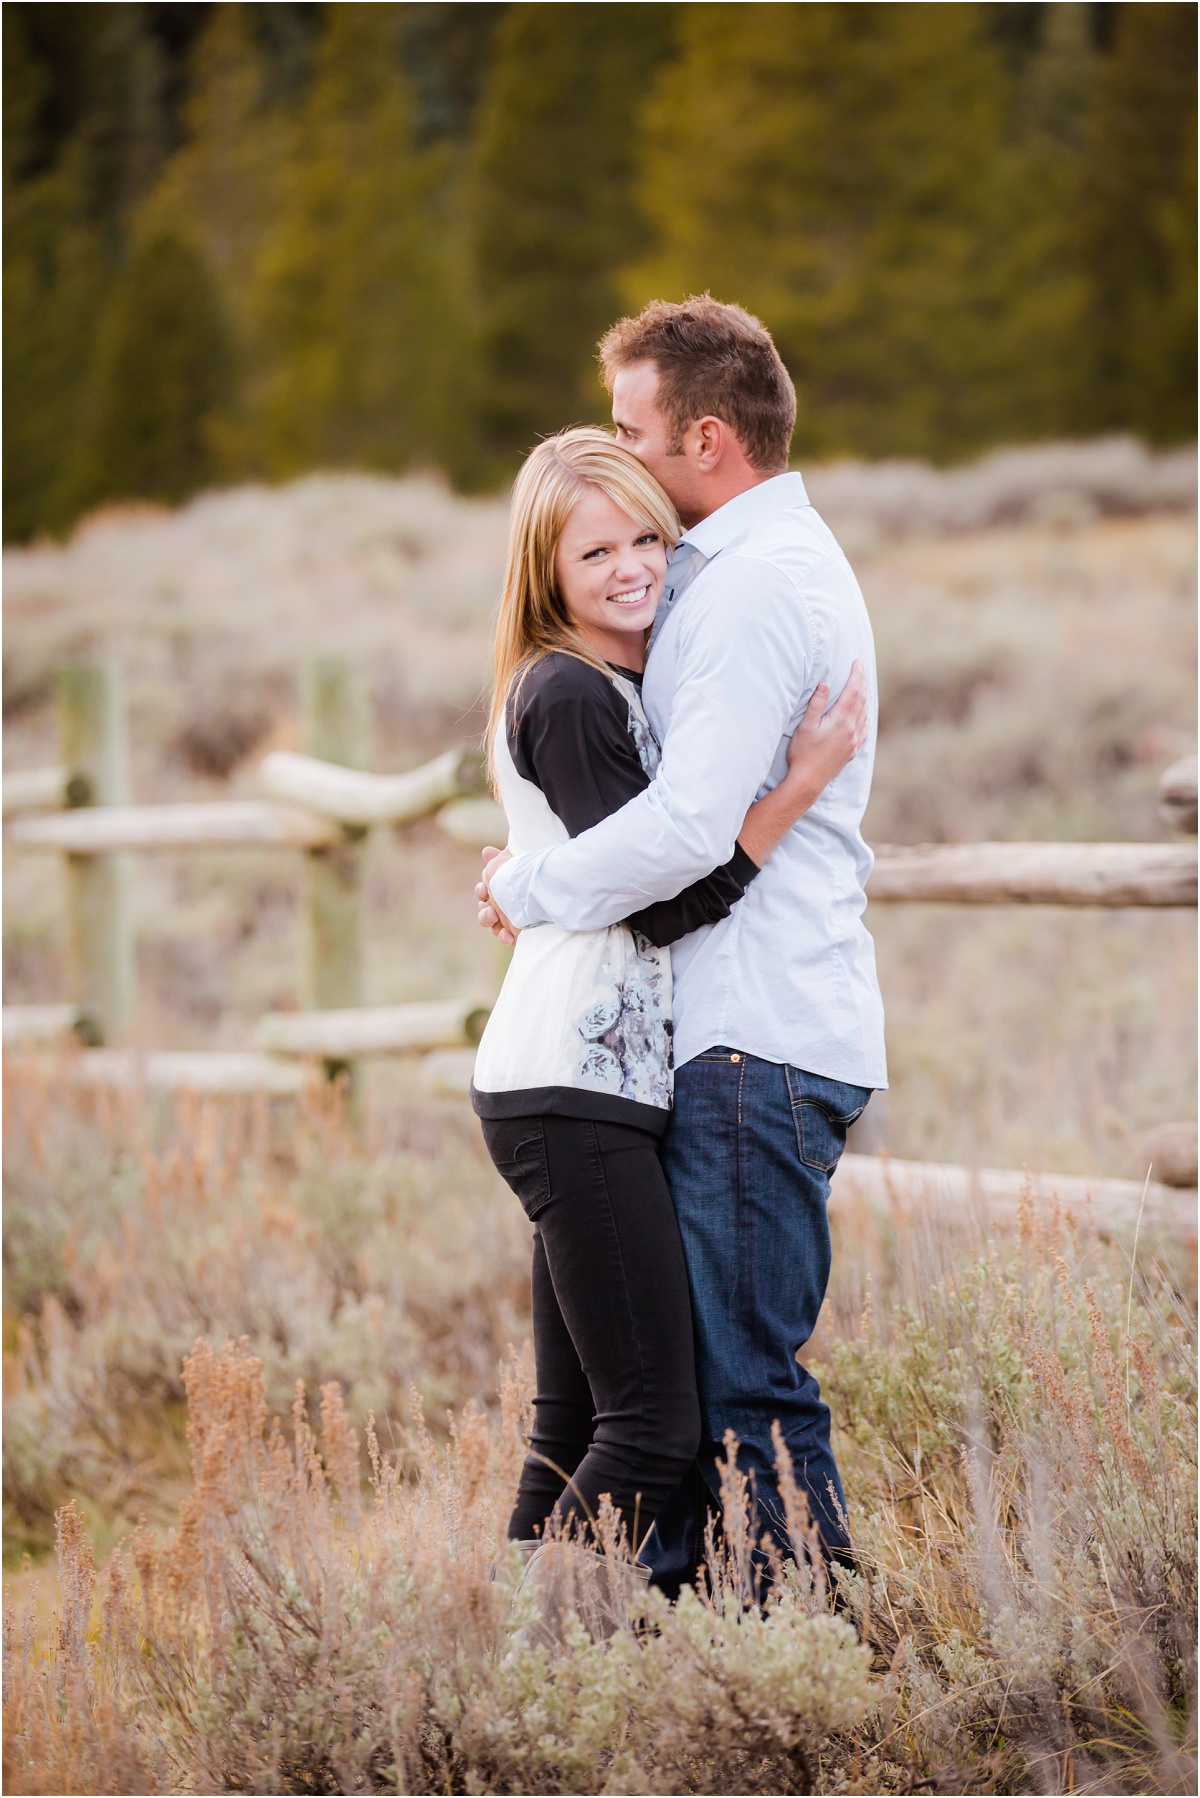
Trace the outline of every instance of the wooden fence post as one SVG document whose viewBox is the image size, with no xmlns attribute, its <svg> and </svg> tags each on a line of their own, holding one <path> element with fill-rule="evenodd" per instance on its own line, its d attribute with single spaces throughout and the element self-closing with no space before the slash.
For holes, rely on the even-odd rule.
<svg viewBox="0 0 1200 1798">
<path fill-rule="evenodd" d="M 345 826 L 335 844 L 307 851 L 305 1004 L 307 1009 L 336 1010 L 362 1005 L 362 841 L 366 833 L 362 827 Z M 345 657 L 317 657 L 305 671 L 306 752 L 320 760 L 354 768 L 363 768 L 367 758 L 367 724 L 365 700 L 359 671 Z"/>
<path fill-rule="evenodd" d="M 68 994 L 81 1011 L 80 1034 L 93 1043 L 119 1041 L 129 1030 L 135 1003 L 135 960 L 129 890 L 130 868 L 127 856 L 117 854 L 66 856 L 68 912 Z M 60 741 L 68 807 L 126 804 L 129 799 L 128 756 L 123 682 L 116 667 L 75 663 L 61 670 L 58 685 Z"/>
</svg>

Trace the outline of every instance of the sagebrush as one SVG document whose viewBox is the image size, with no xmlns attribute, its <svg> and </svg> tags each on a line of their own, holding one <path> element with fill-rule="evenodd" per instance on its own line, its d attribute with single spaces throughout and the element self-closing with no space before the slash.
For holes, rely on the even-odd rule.
<svg viewBox="0 0 1200 1798">
<path fill-rule="evenodd" d="M 281 1286 L 274 1311 L 247 1302 L 241 1341 L 212 1325 L 182 1350 L 163 1324 L 194 1325 L 197 1281 L 224 1276 L 215 1175 L 207 1197 L 196 1133 L 219 1134 L 207 1107 L 172 1121 L 131 1111 L 107 1128 L 152 1167 L 174 1152 L 175 1172 L 148 1192 L 126 1188 L 128 1262 L 120 1265 L 103 1230 L 61 1244 L 57 1291 L 25 1294 L 17 1430 L 8 1434 L 11 1516 L 35 1538 L 55 1494 L 59 1605 L 48 1627 L 24 1580 L 24 1606 L 7 1606 L 5 1783 L 8 1791 L 886 1792 L 1185 1792 L 1195 1790 L 1196 1486 L 1193 1298 L 1144 1236 L 1135 1263 L 1065 1212 L 1024 1207 L 1014 1238 L 981 1243 L 965 1228 L 897 1258 L 860 1315 L 843 1302 L 864 1245 L 845 1233 L 819 1374 L 833 1409 L 859 1564 L 831 1598 L 799 1518 L 790 1562 L 765 1606 L 755 1602 L 742 1489 L 730 1475 L 707 1588 L 603 1643 L 577 1632 L 558 1659 L 522 1645 L 511 1597 L 519 1569 L 502 1541 L 528 1427 L 527 1375 L 518 1359 L 485 1377 L 461 1363 L 451 1386 L 483 1397 L 426 1424 L 420 1394 L 338 1378 L 331 1349 L 362 1301 L 351 1288 Z M 497 1339 L 481 1303 L 477 1232 L 503 1196 L 483 1187 L 450 1218 L 427 1206 L 401 1238 L 414 1294 L 437 1280 L 476 1356 Z M 295 1238 L 285 1144 L 240 1147 L 246 1197 L 223 1222 L 244 1253 L 326 1257 L 324 1235 Z M 95 1569 L 85 1521 L 130 1514 L 128 1491 L 147 1443 L 170 1438 L 184 1397 L 190 1469 L 152 1523 L 130 1528 Z M 379 1175 L 342 1114 L 315 1107 L 305 1176 L 325 1188 L 329 1221 L 352 1167 L 365 1188 Z M 408 1314 L 359 1344 L 365 1360 L 410 1336 L 418 1374 L 421 1324 Z M 158 1382 L 130 1380 L 130 1340 L 157 1356 Z M 36 1456 L 67 1417 L 76 1461 Z M 525 1251 L 519 1232 L 507 1251 L 515 1271 Z M 524 1333 L 518 1283 L 509 1320 Z M 319 1297 L 324 1319 L 292 1312 Z"/>
</svg>

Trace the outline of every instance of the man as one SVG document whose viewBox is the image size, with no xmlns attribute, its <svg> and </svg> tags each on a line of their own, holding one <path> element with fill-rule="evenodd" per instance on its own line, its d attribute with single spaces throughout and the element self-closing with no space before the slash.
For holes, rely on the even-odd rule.
<svg viewBox="0 0 1200 1798">
<path fill-rule="evenodd" d="M 851 1553 L 842 1491 L 829 1440 L 830 1414 L 797 1354 L 814 1330 L 830 1272 L 827 1194 L 849 1125 L 886 1080 L 882 1012 L 871 940 L 862 921 L 871 858 L 859 831 L 870 788 L 877 712 L 873 644 L 864 602 L 851 568 L 787 462 L 795 418 L 795 391 L 767 330 L 744 310 L 705 298 L 653 305 L 609 330 L 599 348 L 618 438 L 640 457 L 673 499 L 686 530 L 671 559 L 643 683 L 644 706 L 664 753 L 653 785 L 595 828 L 541 854 L 490 860 L 481 889 L 481 922 L 499 932 L 551 921 L 570 930 L 598 929 L 675 893 L 729 859 L 747 806 L 783 776 L 787 743 L 819 681 L 837 698 L 857 658 L 867 671 L 873 723 L 865 745 L 776 851 L 730 915 L 673 946 L 676 1095 L 663 1153 L 691 1279 L 704 1438 L 689 1487 L 678 1488 L 641 1555 L 666 1590 L 692 1578 L 702 1545 L 703 1510 L 720 1492 L 716 1463 L 727 1430 L 738 1438 L 740 1463 L 756 1487 L 760 1525 L 787 1546 L 771 1430 L 777 1419 L 828 1555 L 843 1560 Z"/>
</svg>

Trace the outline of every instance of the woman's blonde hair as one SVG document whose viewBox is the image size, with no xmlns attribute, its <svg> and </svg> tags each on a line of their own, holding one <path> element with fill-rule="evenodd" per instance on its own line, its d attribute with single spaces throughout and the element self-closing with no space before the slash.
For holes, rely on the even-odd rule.
<svg viewBox="0 0 1200 1798">
<path fill-rule="evenodd" d="M 527 456 L 514 485 L 506 569 L 495 629 L 492 702 L 487 737 L 489 764 L 495 781 L 494 755 L 498 732 L 503 731 L 507 704 L 534 663 L 554 650 L 571 654 L 608 674 L 607 664 L 586 643 L 571 622 L 558 586 L 555 564 L 557 545 L 570 514 L 587 486 L 597 488 L 632 517 L 660 534 L 669 549 L 677 541 L 681 529 L 674 507 L 660 485 L 637 458 L 599 427 L 576 427 L 544 440 Z"/>
</svg>

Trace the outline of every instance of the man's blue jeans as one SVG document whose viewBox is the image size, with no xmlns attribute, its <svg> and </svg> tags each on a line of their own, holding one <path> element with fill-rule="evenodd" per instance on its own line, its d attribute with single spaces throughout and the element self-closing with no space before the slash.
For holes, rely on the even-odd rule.
<svg viewBox="0 0 1200 1798">
<path fill-rule="evenodd" d="M 703 1542 L 704 1512 L 720 1490 L 715 1466 L 727 1429 L 738 1438 L 740 1466 L 754 1477 L 760 1529 L 768 1529 L 786 1551 L 788 1538 L 775 1473 L 771 1426 L 777 1418 L 828 1555 L 849 1553 L 843 1492 L 830 1445 L 830 1415 L 814 1378 L 796 1358 L 815 1328 L 829 1278 L 831 1255 L 827 1210 L 830 1177 L 844 1149 L 846 1132 L 870 1099 L 870 1091 L 717 1046 L 688 1062 L 676 1072 L 674 1110 L 662 1152 L 683 1241 L 693 1303 L 703 1438 L 694 1471 L 670 1496 L 640 1556 L 667 1591 L 692 1581 Z"/>
</svg>

